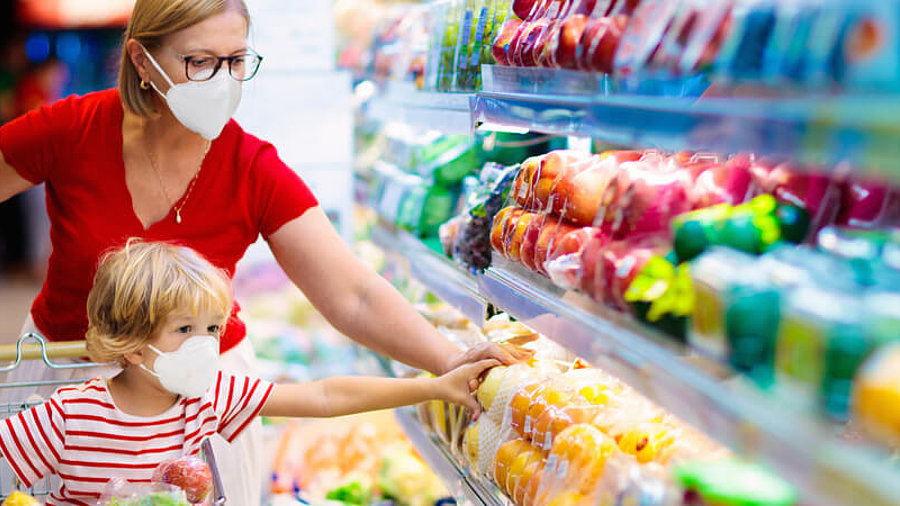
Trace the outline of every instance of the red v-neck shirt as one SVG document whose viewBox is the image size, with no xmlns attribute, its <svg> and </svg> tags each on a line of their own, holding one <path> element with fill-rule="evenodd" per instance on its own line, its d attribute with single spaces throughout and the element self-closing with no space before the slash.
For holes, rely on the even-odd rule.
<svg viewBox="0 0 900 506">
<path fill-rule="evenodd" d="M 51 340 L 83 339 L 87 328 L 86 302 L 98 261 L 105 251 L 124 245 L 129 237 L 175 242 L 193 248 L 232 276 L 237 262 L 260 234 L 265 238 L 318 203 L 302 179 L 280 160 L 273 146 L 245 132 L 233 119 L 211 144 L 192 191 L 181 209 L 182 224 L 176 223 L 174 208 L 165 218 L 145 229 L 134 211 L 125 178 L 122 132 L 123 106 L 116 88 L 80 96 L 72 96 L 30 112 L 0 128 L 0 150 L 8 163 L 23 177 L 34 184 L 45 183 L 52 249 L 46 280 L 31 309 L 36 327 Z M 230 350 L 244 338 L 247 329 L 237 316 L 237 303 L 220 343 L 222 352 Z"/>
</svg>

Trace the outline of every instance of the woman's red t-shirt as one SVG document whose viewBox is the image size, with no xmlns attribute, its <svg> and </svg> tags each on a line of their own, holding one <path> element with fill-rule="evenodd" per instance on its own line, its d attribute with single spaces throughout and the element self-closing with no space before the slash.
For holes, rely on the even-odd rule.
<svg viewBox="0 0 900 506">
<path fill-rule="evenodd" d="M 274 146 L 244 132 L 234 120 L 229 121 L 219 137 L 213 141 L 189 197 L 181 210 L 182 224 L 175 221 L 174 211 L 145 230 L 134 212 L 125 177 L 122 134 L 123 106 L 116 88 L 80 96 L 72 96 L 26 114 L 0 128 L 0 148 L 7 162 L 24 178 L 36 184 L 45 183 L 52 249 L 46 280 L 31 309 L 36 326 L 51 340 L 83 339 L 87 328 L 86 302 L 98 261 L 104 252 L 123 245 L 131 237 L 179 243 L 196 249 L 215 265 L 233 275 L 236 263 L 260 234 L 265 238 L 318 203 L 302 179 L 279 159 Z M 220 342 L 223 353 L 243 340 L 247 329 L 237 316 L 240 307 L 235 302 L 232 317 Z"/>
</svg>

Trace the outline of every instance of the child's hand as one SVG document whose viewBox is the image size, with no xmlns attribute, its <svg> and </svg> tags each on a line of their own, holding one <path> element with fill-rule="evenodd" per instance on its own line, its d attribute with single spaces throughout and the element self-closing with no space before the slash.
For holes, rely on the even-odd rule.
<svg viewBox="0 0 900 506">
<path fill-rule="evenodd" d="M 474 395 L 480 383 L 480 377 L 490 368 L 501 365 L 499 361 L 494 359 L 486 359 L 473 363 L 462 365 L 440 377 L 435 380 L 438 384 L 437 394 L 440 399 L 460 405 L 465 407 L 473 412 L 473 418 L 477 419 L 480 413 L 480 405 Z"/>
</svg>

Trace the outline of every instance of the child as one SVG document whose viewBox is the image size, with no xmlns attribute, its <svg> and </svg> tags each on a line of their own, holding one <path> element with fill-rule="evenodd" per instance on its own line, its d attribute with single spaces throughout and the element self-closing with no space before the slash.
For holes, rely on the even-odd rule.
<svg viewBox="0 0 900 506">
<path fill-rule="evenodd" d="M 111 379 L 95 378 L 80 385 L 57 389 L 47 402 L 0 422 L 0 450 L 26 487 L 45 475 L 59 474 L 63 485 L 49 497 L 48 504 L 91 504 L 97 500 L 109 479 L 119 477 L 135 482 L 149 482 L 154 469 L 165 460 L 198 453 L 203 439 L 217 433 L 230 442 L 257 416 L 330 417 L 413 404 L 432 399 L 447 400 L 477 411 L 478 405 L 472 394 L 482 373 L 498 363 L 491 359 L 463 366 L 434 379 L 402 379 L 367 377 L 337 377 L 305 384 L 273 385 L 260 379 L 218 372 L 219 337 L 232 307 L 232 292 L 227 276 L 189 248 L 161 243 L 130 242 L 122 249 L 109 253 L 100 263 L 87 304 L 89 327 L 86 336 L 89 355 L 97 362 L 118 362 L 123 370 Z"/>
</svg>

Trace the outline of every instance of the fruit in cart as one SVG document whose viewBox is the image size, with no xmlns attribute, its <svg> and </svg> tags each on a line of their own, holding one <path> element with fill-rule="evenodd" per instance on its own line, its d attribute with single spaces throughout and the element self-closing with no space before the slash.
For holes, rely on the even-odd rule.
<svg viewBox="0 0 900 506">
<path fill-rule="evenodd" d="M 583 31 L 581 42 L 582 50 L 582 59 L 580 63 L 582 69 L 608 73 L 612 73 L 615 54 L 624 32 L 630 20 L 629 16 L 620 14 L 612 17 L 602 17 L 591 19 Z"/>
<path fill-rule="evenodd" d="M 578 46 L 589 19 L 587 15 L 583 14 L 573 14 L 563 21 L 556 36 L 556 46 L 555 59 L 558 66 L 562 68 L 571 69 L 578 69 Z"/>
<path fill-rule="evenodd" d="M 184 490 L 189 500 L 194 503 L 203 501 L 212 489 L 213 482 L 211 470 L 203 460 L 195 456 L 190 456 L 163 462 L 153 471 L 152 482 L 164 483 L 174 485 Z"/>
<path fill-rule="evenodd" d="M 505 21 L 502 26 L 491 47 L 491 54 L 498 65 L 508 66 L 511 65 L 510 54 L 510 48 L 519 31 L 522 21 L 514 18 L 510 18 Z"/>
<path fill-rule="evenodd" d="M 32 496 L 17 490 L 11 493 L 2 503 L 2 506 L 40 506 L 41 503 Z"/>
</svg>

